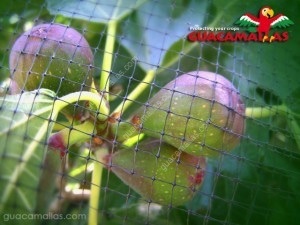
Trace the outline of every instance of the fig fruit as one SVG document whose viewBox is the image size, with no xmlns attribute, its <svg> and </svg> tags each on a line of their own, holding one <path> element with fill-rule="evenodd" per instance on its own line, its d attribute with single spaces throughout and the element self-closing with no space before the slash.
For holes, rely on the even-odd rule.
<svg viewBox="0 0 300 225">
<path fill-rule="evenodd" d="M 77 31 L 67 26 L 59 24 L 42 24 L 34 27 L 20 36 L 15 42 L 10 53 L 9 64 L 12 78 L 17 84 L 19 88 L 29 91 L 40 88 L 44 88 L 52 90 L 60 97 L 73 92 L 82 91 L 88 91 L 91 87 L 93 76 L 93 67 L 94 59 L 93 54 L 89 45 L 85 38 Z"/>
<path fill-rule="evenodd" d="M 222 76 L 211 72 L 195 71 L 179 76 L 170 82 L 153 96 L 148 103 L 138 109 L 133 115 L 131 122 L 137 127 L 142 127 L 142 132 L 152 137 L 159 138 L 180 150 L 196 156 L 215 156 L 222 152 L 229 151 L 236 147 L 244 130 L 244 117 L 245 109 L 240 94 L 229 80 Z M 140 123 L 133 122 L 133 120 Z"/>
<path fill-rule="evenodd" d="M 196 157 L 186 153 L 177 150 L 172 146 L 165 143 L 161 143 L 160 140 L 146 140 L 139 144 L 137 148 L 134 149 L 126 148 L 121 149 L 108 157 L 107 164 L 113 173 L 117 175 L 120 179 L 143 197 L 150 202 L 154 202 L 164 205 L 174 205 L 172 206 L 182 205 L 191 200 L 195 193 L 201 186 L 203 182 L 206 164 L 206 161 L 204 157 Z"/>
</svg>

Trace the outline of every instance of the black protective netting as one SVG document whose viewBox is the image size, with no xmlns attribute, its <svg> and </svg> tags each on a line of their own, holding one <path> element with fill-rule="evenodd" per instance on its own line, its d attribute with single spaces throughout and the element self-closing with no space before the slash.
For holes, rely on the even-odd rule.
<svg viewBox="0 0 300 225">
<path fill-rule="evenodd" d="M 299 1 L 267 1 L 173 0 L 162 1 L 152 0 L 77 0 L 18 0 L 14 1 L 2 0 L 0 6 L 0 224 L 156 224 L 223 224 L 299 224 L 300 194 L 300 98 L 299 54 Z M 259 23 L 261 33 L 255 30 Z M 238 20 L 245 14 L 244 21 Z"/>
</svg>

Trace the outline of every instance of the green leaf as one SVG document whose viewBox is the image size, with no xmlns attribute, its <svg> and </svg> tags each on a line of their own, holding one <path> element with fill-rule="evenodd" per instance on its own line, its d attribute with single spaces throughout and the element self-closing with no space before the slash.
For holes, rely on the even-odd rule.
<svg viewBox="0 0 300 225">
<path fill-rule="evenodd" d="M 146 70 L 151 69 L 151 68 L 162 64 L 165 54 L 167 54 L 168 50 L 174 43 L 180 39 L 185 38 L 189 31 L 189 27 L 192 26 L 202 24 L 205 18 L 205 12 L 208 6 L 208 1 L 201 1 L 201 2 L 193 0 L 185 1 L 175 1 L 168 0 L 164 1 L 150 1 L 141 6 L 134 14 L 119 27 L 123 27 L 122 38 L 120 38 L 120 42 L 136 57 L 141 61 L 140 65 Z M 180 52 L 177 45 L 173 52 L 179 59 L 180 55 Z"/>
<path fill-rule="evenodd" d="M 9 207 L 13 205 L 25 210 L 32 211 L 35 207 L 35 200 L 37 193 L 37 187 L 39 180 L 39 176 L 41 172 L 41 166 L 43 162 L 44 151 L 46 147 L 47 136 L 51 129 L 48 118 L 52 111 L 54 93 L 47 90 L 41 90 L 38 92 L 28 92 L 18 95 L 8 95 L 0 99 L 0 169 L 1 173 L 0 178 L 0 208 Z"/>
<path fill-rule="evenodd" d="M 145 3 L 148 0 L 139 0 L 135 1 L 127 0 L 113 0 L 109 1 L 103 0 L 79 1 L 59 0 L 47 0 L 47 8 L 51 14 L 55 15 L 60 14 L 66 17 L 68 17 L 80 19 L 93 22 L 107 23 L 111 20 L 120 20 L 125 17 L 141 5 Z"/>
<path fill-rule="evenodd" d="M 300 98 L 299 100 L 300 92 L 300 87 L 299 85 L 296 89 L 291 92 L 290 93 L 286 98 L 285 101 L 286 104 L 289 108 L 291 110 L 295 113 L 299 115 L 300 118 Z"/>
<path fill-rule="evenodd" d="M 289 126 L 292 132 L 298 146 L 298 151 L 300 151 L 300 102 L 299 98 L 300 94 L 300 86 L 294 90 L 289 94 L 285 100 L 285 103 L 291 112 L 296 113 L 293 115 L 287 115 L 289 116 L 288 121 Z"/>
</svg>

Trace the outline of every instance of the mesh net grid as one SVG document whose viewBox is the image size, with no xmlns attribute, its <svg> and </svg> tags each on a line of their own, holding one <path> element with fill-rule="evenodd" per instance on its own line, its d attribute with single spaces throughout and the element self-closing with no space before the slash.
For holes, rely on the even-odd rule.
<svg viewBox="0 0 300 225">
<path fill-rule="evenodd" d="M 198 1 L 194 0 L 158 1 L 154 0 L 94 1 L 89 0 L 73 1 L 42 0 L 10 1 L 3 0 L 0 4 L 0 125 L 0 224 L 109 224 L 168 224 L 173 225 L 216 224 L 298 224 L 300 200 L 298 192 L 300 185 L 300 132 L 299 71 L 299 53 L 296 46 L 299 39 L 298 1 L 294 0 L 285 5 L 277 1 L 225 2 L 214 0 Z M 257 15 L 263 7 L 270 9 L 269 20 L 281 13 L 293 22 L 270 30 L 267 41 L 190 41 L 188 35 L 193 32 L 206 34 L 249 33 L 235 22 L 246 13 Z M 275 41 L 269 42 L 271 35 L 275 35 Z"/>
</svg>

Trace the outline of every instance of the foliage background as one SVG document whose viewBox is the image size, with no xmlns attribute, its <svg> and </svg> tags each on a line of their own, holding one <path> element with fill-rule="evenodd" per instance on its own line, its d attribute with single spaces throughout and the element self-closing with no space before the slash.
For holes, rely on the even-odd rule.
<svg viewBox="0 0 300 225">
<path fill-rule="evenodd" d="M 123 1 L 120 7 L 116 7 L 117 1 L 103 1 L 97 6 L 96 1 L 18 0 L 14 1 L 2 0 L 0 4 L 0 81 L 4 81 L 9 75 L 8 60 L 10 49 L 16 39 L 27 25 L 53 21 L 69 25 L 84 34 L 94 51 L 96 71 L 95 78 L 99 78 L 103 57 L 107 23 L 112 15 L 120 19 L 111 74 L 111 83 L 123 86 L 123 91 L 115 95 L 115 100 L 111 102 L 111 110 L 115 107 L 132 91 L 145 75 L 145 71 L 151 68 L 157 68 L 154 84 L 141 94 L 128 111 L 124 112 L 124 117 L 129 116 L 131 111 L 138 107 L 163 86 L 177 75 L 194 70 L 206 70 L 216 72 L 223 75 L 233 82 L 240 92 L 247 107 L 265 106 L 269 107 L 285 103 L 294 114 L 300 114 L 300 82 L 299 69 L 300 55 L 298 47 L 300 38 L 299 19 L 298 14 L 300 7 L 297 0 L 287 1 L 236 1 L 208 0 L 198 1 L 194 0 L 162 1 L 137 1 L 138 6 L 134 7 L 136 1 Z M 290 114 L 282 115 L 278 114 L 274 116 L 260 119 L 248 117 L 246 131 L 240 145 L 231 153 L 210 161 L 204 186 L 193 200 L 185 206 L 173 208 L 149 206 L 140 200 L 139 196 L 112 174 L 106 171 L 103 177 L 99 215 L 103 213 L 102 224 L 273 224 L 298 224 L 300 203 L 300 146 L 299 118 Z M 230 26 L 245 12 L 256 13 L 263 5 L 270 5 L 276 13 L 284 13 L 296 24 L 286 29 L 289 33 L 289 41 L 282 43 L 189 43 L 185 39 L 189 27 L 194 25 L 218 27 Z M 64 207 L 64 213 L 87 213 L 88 205 L 84 201 Z M 9 208 L 4 208 L 2 213 L 23 211 L 19 198 L 11 198 Z M 74 152 L 75 168 L 86 163 L 85 156 Z M 89 178 L 89 174 L 68 177 L 72 182 L 77 183 Z M 2 151 L 9 149 L 13 152 L 12 142 L 1 140 Z M 138 57 L 138 64 L 126 70 L 124 66 L 134 57 Z M 0 170 L 0 183 L 7 182 L 5 171 Z M 73 224 L 86 224 L 85 220 L 75 220 Z M 26 166 L 37 168 L 37 163 L 33 161 Z M 6 163 L 4 155 L 1 151 L 0 163 Z M 25 195 L 34 199 L 34 190 Z M 65 221 L 46 221 L 50 224 L 62 223 Z M 27 185 L 26 181 L 20 181 L 21 188 Z M 121 70 L 124 74 L 119 79 L 118 75 Z M 1 88 L 1 95 L 5 97 L 5 91 Z M 16 166 L 17 158 L 10 166 Z M 21 130 L 18 137 L 22 137 Z"/>
</svg>

